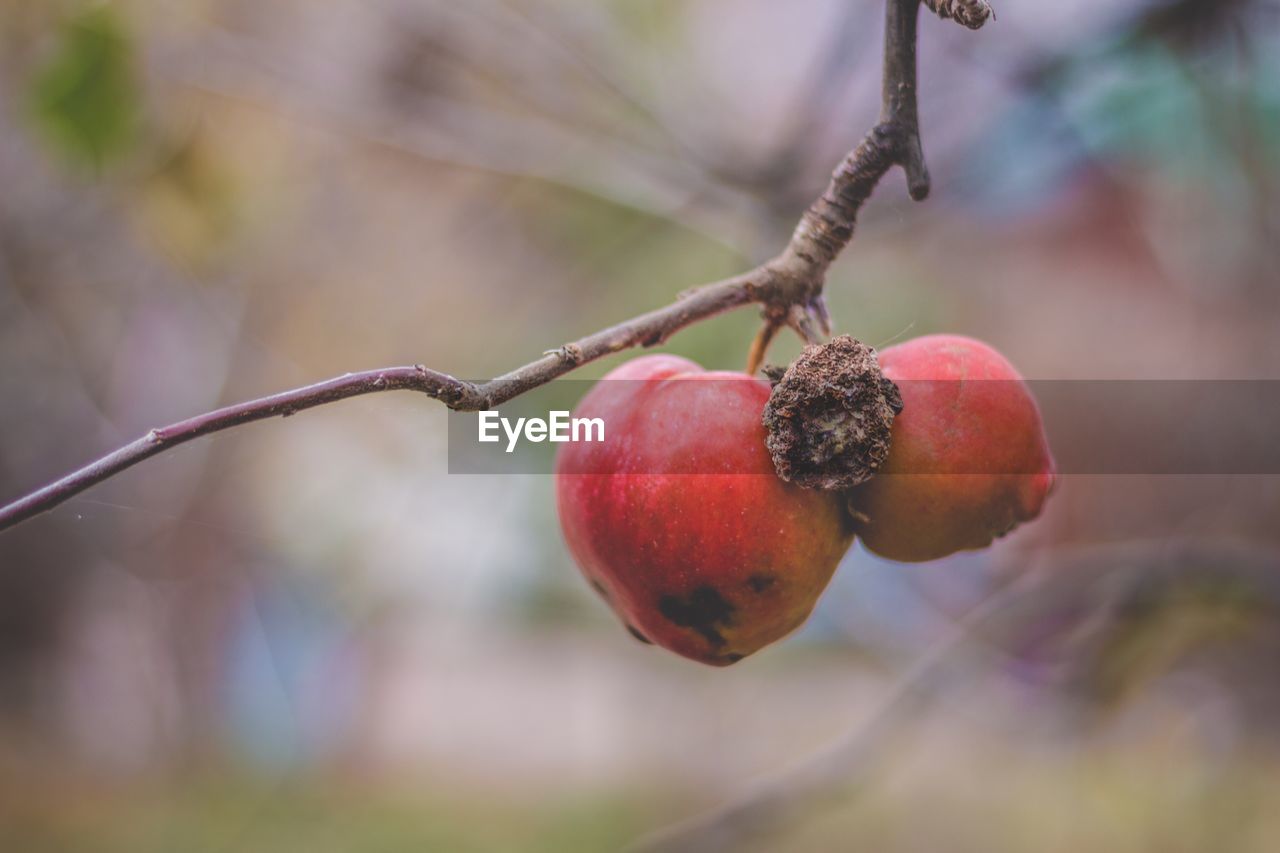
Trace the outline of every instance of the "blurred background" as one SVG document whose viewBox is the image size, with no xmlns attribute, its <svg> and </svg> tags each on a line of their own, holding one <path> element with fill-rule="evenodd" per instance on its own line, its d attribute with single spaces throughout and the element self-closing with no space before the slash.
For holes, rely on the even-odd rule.
<svg viewBox="0 0 1280 853">
<path fill-rule="evenodd" d="M 559 538 L 549 476 L 448 476 L 444 408 L 414 395 L 379 395 L 233 431 L 157 458 L 0 537 L 0 849 L 31 851 L 607 850 L 734 798 L 855 734 L 905 682 L 922 699 L 874 767 L 794 805 L 767 835 L 733 849 L 1269 851 L 1280 841 L 1280 477 L 1067 476 L 1042 518 L 984 552 L 915 567 L 885 563 L 855 547 L 801 633 L 727 670 L 707 669 L 633 642 L 581 581 Z M 217 406 L 358 369 L 416 363 L 481 379 L 775 254 L 840 157 L 873 125 L 879 107 L 881 0 L 332 0 L 9 1 L 0 8 L 0 499 L 12 498 L 156 426 Z M 921 27 L 922 118 L 935 195 L 912 205 L 899 172 L 883 182 L 826 291 L 839 329 L 876 346 L 939 330 L 985 337 L 1033 379 L 1280 379 L 1280 4 L 1258 0 L 999 0 L 998 20 L 976 34 L 924 14 Z M 745 309 L 680 333 L 665 348 L 713 367 L 740 369 L 758 318 Z M 1039 568 L 1053 581 L 954 640 L 956 620 L 1010 580 Z M 942 662 L 923 679 L 910 663 L 942 643 Z M 626 355 L 576 373 L 598 377 Z M 772 361 L 799 351 L 783 338 Z"/>
</svg>

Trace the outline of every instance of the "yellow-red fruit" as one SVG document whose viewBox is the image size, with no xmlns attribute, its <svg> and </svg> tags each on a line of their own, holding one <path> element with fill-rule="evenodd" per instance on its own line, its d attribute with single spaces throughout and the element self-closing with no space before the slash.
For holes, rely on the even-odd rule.
<svg viewBox="0 0 1280 853">
<path fill-rule="evenodd" d="M 915 562 L 937 559 L 962 550 L 984 548 L 1022 522 L 1037 518 L 1055 481 L 1055 470 L 1037 405 L 1021 376 L 1001 354 L 982 342 L 961 336 L 938 335 L 919 338 L 880 352 L 882 372 L 899 386 L 904 407 L 893 423 L 889 456 L 876 475 L 851 493 L 849 504 L 856 520 L 857 533 L 870 551 L 893 560 Z"/>
<path fill-rule="evenodd" d="M 609 373 L 583 400 L 573 415 L 605 420 L 607 442 L 564 444 L 555 463 L 557 504 L 564 537 L 582 572 L 636 637 L 711 666 L 732 664 L 792 631 L 806 619 L 853 538 L 842 500 L 836 493 L 804 490 L 778 479 L 766 448 L 762 412 L 771 392 L 768 384 L 740 373 L 708 372 L 686 359 L 660 355 L 638 358 Z"/>
</svg>

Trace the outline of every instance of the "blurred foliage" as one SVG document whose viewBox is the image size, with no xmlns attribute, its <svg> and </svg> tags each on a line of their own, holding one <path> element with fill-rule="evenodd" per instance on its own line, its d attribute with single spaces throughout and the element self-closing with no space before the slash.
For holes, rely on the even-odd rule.
<svg viewBox="0 0 1280 853">
<path fill-rule="evenodd" d="M 1088 168 L 1160 171 L 1163 178 L 1193 179 L 1229 204 L 1258 189 L 1280 165 L 1280 151 L 1274 143 L 1280 130 L 1280 95 L 1274 83 L 1280 70 L 1277 31 L 1242 17 L 1242 11 L 1258 6 L 1239 0 L 1214 4 L 1193 0 L 1133 5 L 1139 11 L 1093 41 L 1066 52 L 1048 53 L 1011 70 L 1011 77 L 1023 96 L 995 120 L 972 153 L 976 166 L 966 182 L 967 191 L 979 198 L 1018 206 L 1039 204 L 1069 190 Z"/>
<path fill-rule="evenodd" d="M 353 781 L 327 784 L 284 780 L 278 783 L 230 778 L 185 781 L 179 786 L 140 783 L 105 789 L 80 780 L 44 782 L 17 790 L 5 785 L 4 806 L 0 806 L 0 849 L 38 853 L 93 850 L 97 853 L 158 853 L 170 851 L 234 850 L 243 853 L 307 850 L 313 853 L 398 853 L 408 851 L 563 853 L 616 849 L 643 830 L 645 817 L 652 821 L 652 797 L 597 796 L 518 804 L 496 790 L 490 799 L 473 790 L 466 796 L 418 784 L 401 790 Z"/>
<path fill-rule="evenodd" d="M 202 128 L 197 128 L 175 144 L 170 153 L 148 177 L 138 196 L 138 213 L 144 230 L 164 252 L 186 266 L 204 270 L 218 260 L 240 231 L 244 215 L 242 194 L 235 177 L 225 162 L 226 155 Z"/>
<path fill-rule="evenodd" d="M 93 5 L 69 17 L 59 28 L 57 49 L 32 80 L 29 96 L 30 115 L 52 146 L 73 165 L 97 171 L 129 152 L 137 139 L 142 100 L 134 67 L 134 43 L 116 6 Z"/>
<path fill-rule="evenodd" d="M 758 850 L 816 851 L 849 850 L 1021 853 L 1028 851 L 1106 851 L 1110 853 L 1201 853 L 1205 851 L 1272 852 L 1280 825 L 1280 791 L 1274 765 L 1263 760 L 1216 768 L 1210 763 L 1187 762 L 1184 756 L 1158 747 L 1078 755 L 1014 750 L 989 744 L 979 759 L 975 749 L 966 753 L 973 763 L 950 770 L 925 761 L 899 774 L 894 785 L 869 794 L 857 808 L 813 812 L 781 845 L 753 845 Z"/>
<path fill-rule="evenodd" d="M 276 784 L 231 777 L 100 785 L 81 778 L 42 778 L 19 785 L 11 778 L 0 789 L 0 848 L 31 853 L 147 853 L 224 850 L 248 853 L 305 850 L 315 853 L 397 853 L 413 850 L 471 853 L 567 853 L 621 849 L 651 830 L 655 823 L 706 805 L 704 793 L 688 791 L 613 787 L 588 795 L 558 795 L 535 801 L 512 798 L 507 791 L 434 783 L 404 785 L 373 784 L 358 775 L 343 779 L 282 779 Z M 1030 850 L 1097 850 L 1112 853 L 1202 853 L 1207 850 L 1268 853 L 1280 828 L 1280 776 L 1265 755 L 1221 767 L 1161 741 L 1162 730 L 1141 745 L 1100 750 L 1070 758 L 1052 750 L 1036 751 L 981 739 L 947 745 L 940 756 L 902 759 L 892 785 L 881 785 L 852 800 L 840 796 L 814 800 L 781 829 L 755 838 L 740 850 L 787 852 L 849 850 L 1020 853 Z"/>
<path fill-rule="evenodd" d="M 679 0 L 645 0 L 641 2 L 634 0 L 613 0 L 608 5 L 619 24 L 635 37 L 659 42 L 673 40 L 680 35 L 680 13 L 687 9 L 688 4 Z"/>
<path fill-rule="evenodd" d="M 1249 120 L 1256 129 L 1273 128 L 1280 117 L 1273 87 L 1265 82 L 1266 72 L 1237 86 L 1223 67 L 1197 68 L 1160 43 L 1140 43 L 1120 57 L 1112 57 L 1106 73 L 1083 73 L 1089 65 L 1082 61 L 1058 85 L 1065 108 L 1085 147 L 1095 156 L 1117 153 L 1127 156 L 1157 157 L 1171 169 L 1190 169 L 1209 178 L 1230 161 L 1230 123 L 1219 120 L 1224 111 L 1236 121 Z"/>
</svg>

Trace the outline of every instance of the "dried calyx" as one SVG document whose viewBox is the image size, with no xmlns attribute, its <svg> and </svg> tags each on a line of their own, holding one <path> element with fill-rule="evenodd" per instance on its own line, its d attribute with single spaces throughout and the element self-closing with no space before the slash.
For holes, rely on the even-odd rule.
<svg viewBox="0 0 1280 853">
<path fill-rule="evenodd" d="M 786 371 L 767 370 L 775 384 L 762 418 L 768 431 L 767 445 L 778 474 L 783 480 L 808 488 L 835 490 L 849 489 L 869 479 L 888 456 L 893 419 L 903 406 L 897 387 L 881 373 L 875 350 L 848 336 L 838 336 L 826 345 L 809 346 Z"/>
</svg>

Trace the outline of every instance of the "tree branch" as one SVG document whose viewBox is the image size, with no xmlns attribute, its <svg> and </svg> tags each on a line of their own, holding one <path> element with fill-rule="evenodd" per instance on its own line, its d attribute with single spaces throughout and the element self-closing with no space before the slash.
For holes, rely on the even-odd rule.
<svg viewBox="0 0 1280 853">
<path fill-rule="evenodd" d="M 692 290 L 671 305 L 640 316 L 545 353 L 540 359 L 485 383 L 469 382 L 419 365 L 387 368 L 348 374 L 308 386 L 229 406 L 152 430 L 136 440 L 66 476 L 0 508 L 0 532 L 60 504 L 79 493 L 155 455 L 205 435 L 255 421 L 292 415 L 304 410 L 358 396 L 385 391 L 410 390 L 426 394 L 456 411 L 475 411 L 492 408 L 601 357 L 630 348 L 657 345 L 679 329 L 729 309 L 758 300 L 767 292 L 765 264 L 748 274 Z"/>
<path fill-rule="evenodd" d="M 279 417 L 352 397 L 391 390 L 419 391 L 460 412 L 490 409 L 598 358 L 628 349 L 659 345 L 679 330 L 723 312 L 751 303 L 763 305 L 766 325 L 775 327 L 759 336 L 749 358 L 757 365 L 779 325 L 789 325 L 807 341 L 829 331 L 830 323 L 822 293 L 828 268 L 853 237 L 858 213 L 882 177 L 895 165 L 903 166 L 912 198 L 920 201 L 929 193 L 929 176 L 924 163 L 917 116 L 916 41 L 919 0 L 886 0 L 883 100 L 879 123 L 836 169 L 825 192 L 805 211 L 786 248 L 777 257 L 741 275 L 689 291 L 667 306 L 564 345 L 522 367 L 484 383 L 470 382 L 417 365 L 354 373 L 309 386 L 230 406 L 154 430 L 108 455 L 0 509 L 1 531 L 58 505 L 94 485 L 168 449 L 209 434 L 254 421 Z M 938 14 L 955 15 L 970 4 L 925 0 Z"/>
</svg>

